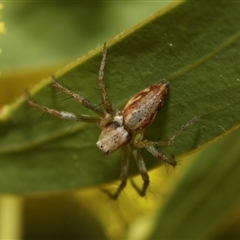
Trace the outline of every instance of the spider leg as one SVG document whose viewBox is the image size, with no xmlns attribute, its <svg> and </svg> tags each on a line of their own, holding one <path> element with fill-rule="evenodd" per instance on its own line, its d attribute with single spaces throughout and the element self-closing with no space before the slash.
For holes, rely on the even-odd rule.
<svg viewBox="0 0 240 240">
<path fill-rule="evenodd" d="M 122 155 L 121 166 L 121 170 L 120 179 L 123 181 L 127 182 L 128 174 L 129 164 L 128 151 L 128 147 L 126 146 L 122 148 Z"/>
<path fill-rule="evenodd" d="M 156 141 L 152 141 L 144 140 L 136 144 L 142 147 L 151 146 L 168 146 L 172 144 L 176 138 L 178 138 L 181 133 L 188 127 L 194 124 L 199 118 L 200 117 L 195 117 L 189 121 L 181 126 L 174 134 L 170 139 L 166 140 Z"/>
<path fill-rule="evenodd" d="M 127 146 L 122 148 L 122 153 L 121 170 L 121 174 L 120 176 L 121 182 L 118 188 L 115 193 L 112 194 L 112 193 L 107 190 L 102 188 L 101 191 L 102 191 L 106 194 L 111 198 L 114 200 L 116 200 L 119 196 L 125 187 L 127 183 L 128 174 L 129 164 L 128 154 L 128 150 Z"/>
<path fill-rule="evenodd" d="M 97 105 L 91 102 L 87 99 L 73 92 L 67 88 L 57 82 L 54 76 L 52 76 L 52 85 L 63 93 L 67 95 L 68 95 L 81 104 L 85 107 L 89 109 L 94 112 L 103 117 L 105 114 L 103 110 Z"/>
<path fill-rule="evenodd" d="M 195 117 L 186 123 L 181 126 L 174 134 L 169 140 L 159 141 L 153 141 L 143 140 L 136 143 L 135 142 L 135 147 L 142 148 L 144 147 L 148 151 L 154 156 L 161 159 L 166 163 L 171 164 L 169 165 L 176 166 L 177 164 L 177 163 L 173 156 L 172 156 L 169 158 L 163 154 L 158 151 L 155 147 L 156 146 L 167 146 L 173 143 L 174 140 L 188 127 L 194 124 L 199 118 L 200 117 Z"/>
<path fill-rule="evenodd" d="M 149 185 L 149 178 L 145 164 L 143 158 L 138 149 L 134 148 L 133 149 L 133 155 L 135 159 L 139 169 L 139 171 L 142 177 L 143 183 L 142 188 L 140 188 L 135 184 L 133 180 L 131 180 L 132 185 L 134 188 L 142 198 L 144 195 L 145 197 L 147 189 Z"/>
<path fill-rule="evenodd" d="M 103 46 L 102 55 L 102 59 L 100 67 L 98 77 L 99 85 L 100 91 L 101 89 L 102 96 L 104 107 L 107 113 L 111 113 L 110 114 L 115 112 L 114 108 L 113 108 L 108 99 L 108 95 L 107 94 L 105 85 L 104 80 L 104 71 L 106 63 L 107 49 L 107 45 L 106 47 L 107 42 L 104 42 Z"/>
<path fill-rule="evenodd" d="M 172 156 L 169 158 L 163 154 L 158 151 L 154 146 L 145 146 L 146 150 L 150 152 L 154 157 L 162 159 L 164 162 L 165 163 L 166 163 L 174 167 L 178 164 L 177 163 L 174 157 Z"/>
<path fill-rule="evenodd" d="M 40 110 L 49 114 L 50 115 L 63 119 L 79 121 L 82 121 L 92 123 L 100 123 L 100 119 L 97 117 L 93 117 L 88 115 L 80 114 L 76 114 L 64 111 L 60 111 L 46 107 L 37 103 L 30 99 L 29 94 L 30 93 L 26 92 L 26 103 L 30 106 L 36 109 Z"/>
</svg>

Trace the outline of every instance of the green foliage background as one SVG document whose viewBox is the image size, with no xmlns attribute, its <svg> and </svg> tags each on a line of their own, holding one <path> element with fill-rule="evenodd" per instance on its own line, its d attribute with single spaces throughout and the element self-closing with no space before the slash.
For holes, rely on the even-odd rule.
<svg viewBox="0 0 240 240">
<path fill-rule="evenodd" d="M 12 105 L 3 108 L 1 119 L 0 140 L 0 192 L 24 194 L 48 192 L 41 196 L 24 197 L 25 209 L 23 216 L 26 228 L 22 231 L 25 238 L 58 237 L 70 236 L 78 238 L 111 238 L 178 239 L 232 238 L 239 236 L 237 231 L 239 196 L 239 130 L 213 144 L 208 144 L 238 128 L 240 116 L 239 106 L 240 86 L 239 52 L 240 44 L 239 3 L 188 1 L 177 3 L 152 16 L 137 26 L 109 41 L 106 79 L 110 98 L 117 107 L 122 108 L 127 100 L 138 91 L 154 83 L 160 79 L 167 78 L 171 83 L 171 88 L 165 105 L 155 122 L 148 130 L 146 137 L 152 139 L 167 138 L 183 123 L 195 116 L 199 116 L 200 120 L 190 128 L 171 146 L 162 151 L 181 157 L 204 146 L 209 145 L 200 152 L 192 156 L 192 161 L 181 161 L 181 166 L 167 176 L 159 186 L 157 194 L 162 193 L 163 197 L 145 200 L 134 197 L 134 202 L 120 199 L 118 204 L 111 203 L 98 193 L 84 195 L 84 188 L 116 180 L 119 174 L 119 162 L 120 154 L 116 153 L 109 157 L 103 156 L 96 150 L 95 143 L 99 133 L 96 127 L 80 123 L 74 124 L 50 118 L 44 118 L 39 122 L 40 113 L 25 108 L 22 98 Z M 55 71 L 56 65 L 77 57 L 123 30 L 117 18 L 122 10 L 125 15 L 118 18 L 127 21 L 126 29 L 141 15 L 147 15 L 147 9 L 162 7 L 158 3 L 144 4 L 133 2 L 125 4 L 104 2 L 86 3 L 65 3 L 57 4 L 33 2 L 19 5 L 19 3 L 6 4 L 5 11 L 12 11 L 10 16 L 5 19 L 8 31 L 7 36 L 10 40 L 1 42 L 4 53 L 2 57 L 3 80 L 1 84 L 7 88 L 22 85 L 22 81 L 15 80 L 20 76 L 29 76 L 29 69 L 34 69 L 32 73 L 43 69 L 47 76 Z M 57 78 L 65 83 L 73 90 L 87 97 L 97 103 L 101 101 L 98 95 L 97 84 L 97 74 L 101 57 L 101 46 L 86 56 L 59 70 L 56 74 Z M 48 78 L 32 91 L 35 99 L 45 105 L 75 112 L 86 111 L 73 102 L 61 101 L 64 97 L 54 95 Z M 155 167 L 160 163 L 149 155 L 144 154 L 148 168 Z M 57 194 L 56 191 L 80 189 L 83 190 Z M 145 229 L 146 221 L 135 222 L 138 218 L 147 219 L 149 227 Z M 124 216 L 125 220 L 120 217 L 111 222 L 113 214 Z M 131 174 L 137 173 L 136 167 L 132 163 Z M 125 211 L 133 206 L 137 211 Z M 39 226 L 47 231 L 37 232 Z M 11 45 L 11 39 L 15 39 L 15 47 Z M 140 229 L 146 230 L 138 236 Z M 128 188 L 124 194 L 130 194 Z M 137 6 L 139 10 L 132 10 Z"/>
</svg>

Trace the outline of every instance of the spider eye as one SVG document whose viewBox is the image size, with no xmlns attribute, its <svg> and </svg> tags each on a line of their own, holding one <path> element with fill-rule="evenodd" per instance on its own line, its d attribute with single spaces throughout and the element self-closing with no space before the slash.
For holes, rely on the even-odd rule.
<svg viewBox="0 0 240 240">
<path fill-rule="evenodd" d="M 105 153 L 108 154 L 109 152 L 109 150 L 104 149 L 104 146 L 102 145 L 100 145 L 100 149 Z"/>
</svg>

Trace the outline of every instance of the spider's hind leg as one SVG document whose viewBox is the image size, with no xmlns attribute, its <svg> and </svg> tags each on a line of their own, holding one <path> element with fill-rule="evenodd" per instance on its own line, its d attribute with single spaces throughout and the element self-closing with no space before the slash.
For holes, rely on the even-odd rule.
<svg viewBox="0 0 240 240">
<path fill-rule="evenodd" d="M 168 157 L 158 151 L 156 147 L 161 146 L 168 146 L 172 144 L 186 128 L 194 124 L 199 118 L 200 117 L 195 117 L 189 121 L 181 126 L 173 135 L 170 139 L 161 141 L 155 141 L 143 140 L 136 143 L 135 142 L 135 147 L 140 148 L 144 148 L 149 152 L 155 157 L 162 159 L 164 162 L 174 167 L 178 164 L 177 163 L 173 155 L 170 155 L 172 156 L 168 158 Z"/>
<path fill-rule="evenodd" d="M 99 123 L 100 121 L 101 120 L 97 117 L 93 117 L 88 115 L 80 114 L 76 114 L 69 112 L 56 110 L 51 108 L 49 108 L 38 103 L 31 99 L 29 93 L 26 91 L 25 97 L 26 95 L 26 101 L 27 105 L 50 115 L 59 118 L 68 120 L 81 121 L 92 123 Z"/>
</svg>

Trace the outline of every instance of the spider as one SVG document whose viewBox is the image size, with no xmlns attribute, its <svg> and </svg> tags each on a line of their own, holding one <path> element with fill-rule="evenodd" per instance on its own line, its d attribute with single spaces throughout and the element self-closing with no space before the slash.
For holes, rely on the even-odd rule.
<svg viewBox="0 0 240 240">
<path fill-rule="evenodd" d="M 135 183 L 131 181 L 133 186 L 140 196 L 145 196 L 150 182 L 149 177 L 140 149 L 144 148 L 155 157 L 160 159 L 172 166 L 176 166 L 177 163 L 173 156 L 169 158 L 158 151 L 157 146 L 168 146 L 182 133 L 184 129 L 193 124 L 198 118 L 194 118 L 179 128 L 169 140 L 161 141 L 151 141 L 143 139 L 145 130 L 154 120 L 161 107 L 162 107 L 169 87 L 169 81 L 163 80 L 144 89 L 130 99 L 122 111 L 114 108 L 108 98 L 104 81 L 104 70 L 106 62 L 107 50 L 106 41 L 103 45 L 102 56 L 98 77 L 98 81 L 101 92 L 104 108 L 104 109 L 85 98 L 71 91 L 67 88 L 57 82 L 54 76 L 52 76 L 52 85 L 60 91 L 74 99 L 85 107 L 96 113 L 98 117 L 82 114 L 77 114 L 64 111 L 55 110 L 39 104 L 30 99 L 29 94 L 26 94 L 26 103 L 30 106 L 37 109 L 59 118 L 92 123 L 97 124 L 102 130 L 96 145 L 103 153 L 110 154 L 118 149 L 122 150 L 121 172 L 120 177 L 121 183 L 115 193 L 111 193 L 106 190 L 102 190 L 113 199 L 117 199 L 127 183 L 129 163 L 128 152 L 128 144 L 130 146 L 140 172 L 143 182 L 142 188 L 137 187 Z"/>
</svg>

